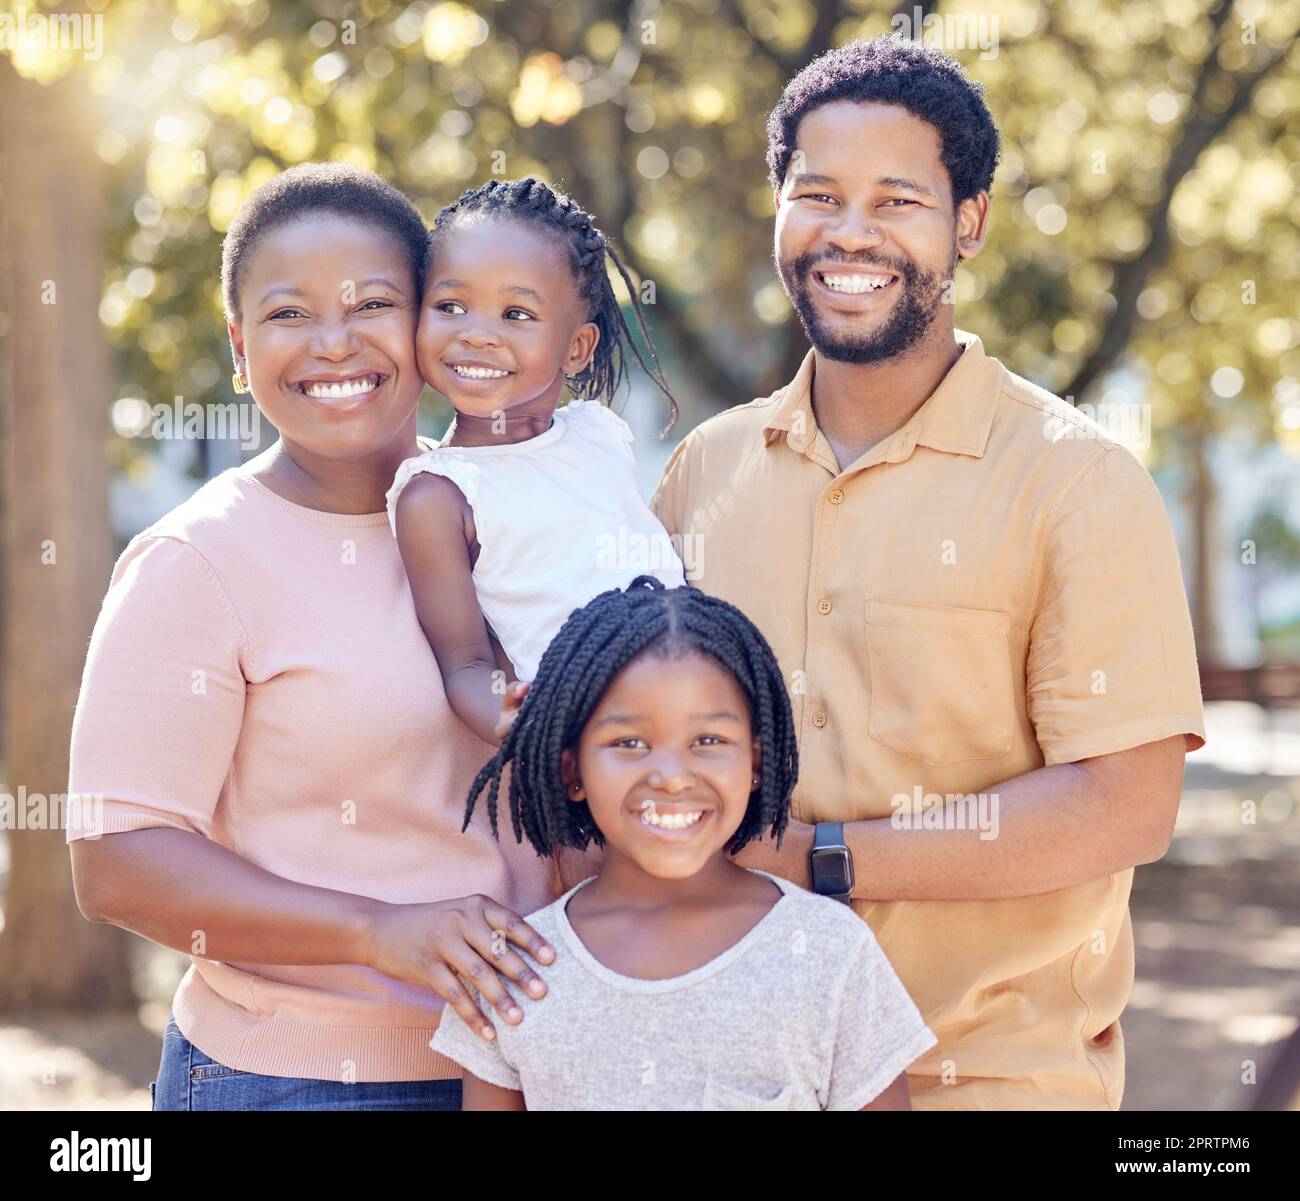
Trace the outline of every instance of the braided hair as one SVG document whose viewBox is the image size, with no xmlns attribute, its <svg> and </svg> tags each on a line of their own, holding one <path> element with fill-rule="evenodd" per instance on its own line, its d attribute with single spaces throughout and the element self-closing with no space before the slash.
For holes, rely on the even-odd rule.
<svg viewBox="0 0 1300 1201">
<path fill-rule="evenodd" d="M 428 271 L 440 239 L 459 219 L 478 214 L 498 214 L 526 221 L 554 237 L 568 251 L 574 279 L 591 321 L 599 329 L 599 339 L 590 363 L 580 372 L 568 377 L 571 394 L 583 399 L 598 399 L 608 404 L 626 377 L 625 359 L 628 349 L 670 403 L 670 419 L 661 437 L 676 423 L 679 408 L 663 376 L 638 297 L 637 288 L 606 235 L 595 225 L 593 217 L 568 196 L 534 177 L 508 181 L 494 180 L 466 192 L 438 213 L 428 237 L 425 266 Z M 642 356 L 612 288 L 605 265 L 607 254 L 628 290 L 636 323 L 649 352 L 653 370 Z"/>
<path fill-rule="evenodd" d="M 654 576 L 640 575 L 625 588 L 608 590 L 571 614 L 547 648 L 517 716 L 496 755 L 480 770 L 470 790 L 462 831 L 467 829 L 479 795 L 487 788 L 487 808 L 493 831 L 497 834 L 497 799 L 505 767 L 511 766 L 508 798 L 516 841 L 526 834 L 539 855 L 548 855 L 561 846 L 584 850 L 592 840 L 602 847 L 605 841 L 585 801 L 567 800 L 561 773 L 561 752 L 576 748 L 583 730 L 616 674 L 643 653 L 669 659 L 693 651 L 708 655 L 732 675 L 747 699 L 753 731 L 762 746 L 758 786 L 751 792 L 745 816 L 726 848 L 732 854 L 769 829 L 780 845 L 797 776 L 797 742 L 786 684 L 771 648 L 754 624 L 735 606 L 687 585 L 668 589 Z"/>
</svg>

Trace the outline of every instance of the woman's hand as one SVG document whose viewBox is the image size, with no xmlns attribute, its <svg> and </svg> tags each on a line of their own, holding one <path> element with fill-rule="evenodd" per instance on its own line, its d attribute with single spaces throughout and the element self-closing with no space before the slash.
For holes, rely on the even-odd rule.
<svg viewBox="0 0 1300 1201">
<path fill-rule="evenodd" d="M 462 982 L 462 977 L 478 989 L 506 1020 L 516 1025 L 524 1016 L 504 983 L 508 977 L 538 1000 L 546 994 L 546 985 L 510 943 L 527 951 L 538 963 L 551 964 L 556 951 L 522 917 L 490 898 L 477 894 L 442 902 L 382 906 L 370 921 L 367 938 L 366 964 L 391 978 L 431 987 L 486 1041 L 496 1034 Z"/>
<path fill-rule="evenodd" d="M 503 741 L 517 717 L 529 687 L 527 682 L 513 681 L 508 686 L 502 700 L 501 712 L 497 719 L 494 732 L 499 743 Z"/>
</svg>

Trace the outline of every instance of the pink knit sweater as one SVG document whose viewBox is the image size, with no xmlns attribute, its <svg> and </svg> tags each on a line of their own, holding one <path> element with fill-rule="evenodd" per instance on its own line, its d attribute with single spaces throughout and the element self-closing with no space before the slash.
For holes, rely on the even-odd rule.
<svg viewBox="0 0 1300 1201">
<path fill-rule="evenodd" d="M 298 507 L 238 468 L 224 472 L 130 543 L 115 566 L 89 650 L 72 732 L 70 793 L 102 796 L 105 834 L 163 825 L 198 832 L 286 879 L 399 903 L 425 902 L 482 892 L 523 915 L 551 901 L 559 892 L 552 862 L 515 843 L 507 821 L 499 844 L 478 812 L 467 833 L 460 830 L 468 786 L 493 750 L 462 725 L 447 704 L 437 666 L 419 625 L 387 514 L 341 515 Z M 398 1081 L 461 1076 L 460 1065 L 428 1048 L 443 1005 L 437 994 L 357 965 L 287 966 L 217 962 L 194 957 L 173 1001 L 177 1024 L 201 1051 L 226 1066 L 262 1074 L 335 1080 Z"/>
</svg>

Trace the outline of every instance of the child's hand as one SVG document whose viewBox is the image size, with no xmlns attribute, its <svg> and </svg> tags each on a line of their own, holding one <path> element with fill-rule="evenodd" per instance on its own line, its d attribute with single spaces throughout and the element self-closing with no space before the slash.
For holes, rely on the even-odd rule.
<svg viewBox="0 0 1300 1201">
<path fill-rule="evenodd" d="M 514 681 L 508 687 L 502 701 L 502 707 L 494 729 L 498 742 L 503 741 L 517 717 L 529 684 L 522 681 Z"/>
</svg>

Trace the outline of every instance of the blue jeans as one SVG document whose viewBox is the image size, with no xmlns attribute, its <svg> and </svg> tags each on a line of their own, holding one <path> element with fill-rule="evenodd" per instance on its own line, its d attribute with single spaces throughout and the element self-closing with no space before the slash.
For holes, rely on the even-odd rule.
<svg viewBox="0 0 1300 1201">
<path fill-rule="evenodd" d="M 207 1057 L 182 1034 L 173 1017 L 169 1017 L 164 1037 L 158 1079 L 149 1086 L 154 1111 L 254 1111 L 277 1110 L 310 1111 L 347 1110 L 380 1111 L 433 1110 L 460 1111 L 463 1084 L 456 1078 L 420 1081 L 347 1083 L 325 1080 L 271 1076 L 231 1069 Z"/>
</svg>

